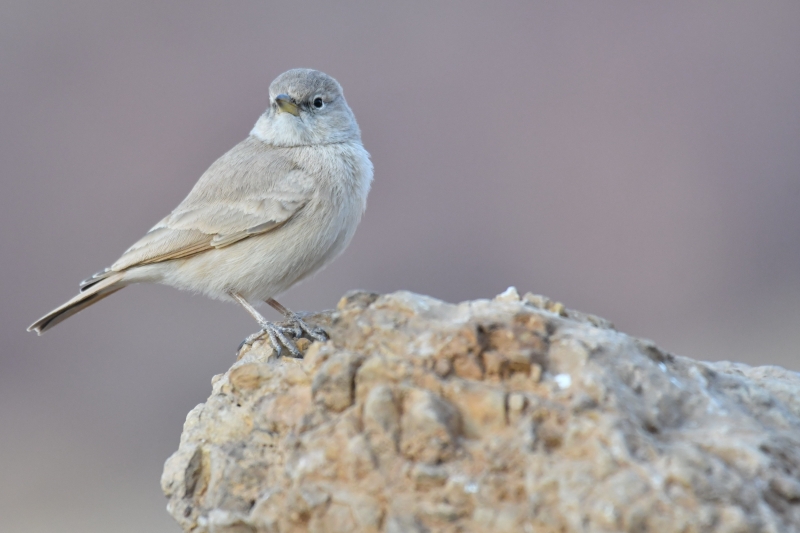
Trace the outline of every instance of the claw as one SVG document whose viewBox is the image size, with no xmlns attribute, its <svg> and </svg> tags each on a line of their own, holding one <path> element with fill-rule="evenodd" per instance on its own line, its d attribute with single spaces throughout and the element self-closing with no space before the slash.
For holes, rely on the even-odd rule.
<svg viewBox="0 0 800 533">
<path fill-rule="evenodd" d="M 258 323 L 262 327 L 262 331 L 246 338 L 240 345 L 237 355 L 245 345 L 251 345 L 256 340 L 264 336 L 265 334 L 269 336 L 270 342 L 278 357 L 282 355 L 284 347 L 288 350 L 294 358 L 303 358 L 302 354 L 293 340 L 301 338 L 305 332 L 311 339 L 323 341 L 327 339 L 327 335 L 319 328 L 312 329 L 296 315 L 271 298 L 265 301 L 286 316 L 288 324 L 275 324 L 268 321 L 240 294 L 232 289 L 227 294 L 245 308 Z"/>
<path fill-rule="evenodd" d="M 252 346 L 254 342 L 265 336 L 269 337 L 270 344 L 279 358 L 283 355 L 284 348 L 288 351 L 291 357 L 302 359 L 303 355 L 294 341 L 305 336 L 314 341 L 325 342 L 330 338 L 322 328 L 309 326 L 299 315 L 293 314 L 287 317 L 287 321 L 282 323 L 274 323 L 264 320 L 259 322 L 262 330 L 249 336 L 242 341 L 236 352 L 237 357 L 245 346 Z"/>
<path fill-rule="evenodd" d="M 271 346 L 272 346 L 276 353 L 276 357 L 278 358 L 282 357 L 283 347 L 273 328 L 270 328 L 271 324 L 266 325 L 262 324 L 263 330 L 269 337 Z"/>
<path fill-rule="evenodd" d="M 250 335 L 243 340 L 239 345 L 236 351 L 237 358 L 244 347 L 247 346 L 249 347 L 253 345 L 254 342 L 260 339 L 267 333 L 263 330 L 256 333 Z"/>
<path fill-rule="evenodd" d="M 262 330 L 247 337 L 240 344 L 236 352 L 237 356 L 245 346 L 252 346 L 254 342 L 266 336 L 269 338 L 270 344 L 278 358 L 282 356 L 284 348 L 288 350 L 293 358 L 302 358 L 302 354 L 292 339 L 286 335 L 287 328 L 268 322 L 261 323 Z M 294 329 L 292 328 L 287 331 L 294 334 Z"/>
<path fill-rule="evenodd" d="M 300 339 L 303 335 L 303 331 L 296 323 L 292 323 L 292 325 L 288 326 L 281 325 L 280 327 L 284 333 L 288 333 L 292 335 L 296 339 Z"/>
<path fill-rule="evenodd" d="M 321 342 L 325 342 L 330 339 L 326 332 L 321 327 L 313 327 L 309 325 L 296 313 L 293 313 L 287 316 L 287 322 L 292 323 L 298 334 L 294 337 L 298 338 L 305 334 L 311 339 Z"/>
<path fill-rule="evenodd" d="M 247 337 L 240 343 L 236 350 L 235 354 L 238 356 L 241 352 L 243 348 L 247 345 L 247 346 L 251 346 L 252 343 L 248 342 L 249 338 L 250 337 Z"/>
<path fill-rule="evenodd" d="M 288 329 L 280 325 L 265 321 L 261 323 L 262 330 L 259 334 L 261 337 L 265 334 L 269 336 L 270 343 L 276 353 L 276 357 L 282 357 L 284 347 L 290 352 L 291 356 L 298 358 L 302 358 L 302 354 L 297 347 L 295 343 L 286 333 L 294 334 L 293 328 Z"/>
</svg>

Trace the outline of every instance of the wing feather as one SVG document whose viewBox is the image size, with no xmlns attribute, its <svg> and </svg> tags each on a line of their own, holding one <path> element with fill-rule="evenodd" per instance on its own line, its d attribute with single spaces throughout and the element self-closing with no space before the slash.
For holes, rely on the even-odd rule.
<svg viewBox="0 0 800 533">
<path fill-rule="evenodd" d="M 151 229 L 146 235 L 127 250 L 111 267 L 111 271 L 120 271 L 136 266 L 189 257 L 216 248 L 225 247 L 247 238 L 276 230 L 286 223 L 307 204 L 313 191 L 312 179 L 297 166 L 286 150 L 267 145 L 251 137 L 241 143 L 217 160 L 201 178 L 184 201 L 168 216 Z"/>
</svg>

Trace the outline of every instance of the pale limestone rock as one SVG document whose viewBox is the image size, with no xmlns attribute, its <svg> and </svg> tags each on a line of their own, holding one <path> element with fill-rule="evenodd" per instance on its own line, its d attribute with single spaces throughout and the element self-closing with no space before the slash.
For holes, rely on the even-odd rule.
<svg viewBox="0 0 800 533">
<path fill-rule="evenodd" d="M 185 530 L 197 533 L 322 532 L 673 532 L 800 532 L 800 375 L 777 367 L 754 368 L 735 363 L 703 363 L 665 353 L 654 344 L 618 333 L 605 319 L 576 312 L 546 298 L 510 288 L 496 298 L 452 305 L 404 291 L 384 296 L 355 292 L 344 297 L 335 311 L 311 318 L 325 326 L 332 341 L 302 345 L 305 359 L 277 358 L 263 342 L 245 350 L 227 373 L 213 378 L 211 397 L 188 414 L 178 451 L 166 463 L 162 480 L 170 512 Z"/>
<path fill-rule="evenodd" d="M 435 393 L 424 389 L 412 388 L 405 393 L 402 410 L 400 450 L 409 460 L 437 464 L 453 457 L 458 445 L 457 440 L 461 433 L 461 422 L 459 412 L 454 406 Z"/>
</svg>

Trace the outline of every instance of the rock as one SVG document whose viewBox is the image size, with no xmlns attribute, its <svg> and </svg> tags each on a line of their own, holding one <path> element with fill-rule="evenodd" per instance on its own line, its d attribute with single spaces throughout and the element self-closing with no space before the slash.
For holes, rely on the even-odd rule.
<svg viewBox="0 0 800 533">
<path fill-rule="evenodd" d="M 458 446 L 458 439 L 461 433 L 461 422 L 458 409 L 437 394 L 428 390 L 412 388 L 405 393 L 402 412 L 400 450 L 409 460 L 437 464 L 454 456 Z"/>
<path fill-rule="evenodd" d="M 477 300 L 454 305 L 406 292 L 384 295 L 349 293 L 335 310 L 308 319 L 325 327 L 332 341 L 302 345 L 305 359 L 278 358 L 263 342 L 245 349 L 229 371 L 212 379 L 212 396 L 188 414 L 178 451 L 166 462 L 162 479 L 169 510 L 184 530 L 197 533 L 270 532 L 609 532 L 800 532 L 800 375 L 777 367 L 754 368 L 735 363 L 704 363 L 666 353 L 651 342 L 629 337 L 601 318 L 573 311 L 546 298 L 510 289 L 493 300 Z"/>
<path fill-rule="evenodd" d="M 354 385 L 355 371 L 364 359 L 361 355 L 345 352 L 334 354 L 324 362 L 316 372 L 312 384 L 312 395 L 315 401 L 320 403 L 330 410 L 339 412 L 352 405 L 354 398 Z"/>
</svg>

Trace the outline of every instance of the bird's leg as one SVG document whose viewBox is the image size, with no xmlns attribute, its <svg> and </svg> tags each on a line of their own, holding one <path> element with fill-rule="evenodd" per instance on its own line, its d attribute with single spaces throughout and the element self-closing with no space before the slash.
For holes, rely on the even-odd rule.
<svg viewBox="0 0 800 533">
<path fill-rule="evenodd" d="M 288 332 L 294 333 L 296 328 L 288 328 L 277 325 L 268 321 L 243 297 L 235 291 L 229 291 L 229 295 L 241 305 L 258 323 L 263 328 L 261 332 L 248 336 L 242 343 L 238 349 L 245 345 L 251 345 L 265 334 L 269 336 L 270 342 L 278 357 L 282 355 L 283 348 L 286 347 L 293 357 L 302 358 L 302 354 L 292 339 L 285 334 Z"/>
<path fill-rule="evenodd" d="M 314 340 L 324 342 L 329 339 L 327 334 L 321 327 L 313 327 L 307 324 L 298 314 L 293 312 L 272 298 L 270 298 L 265 301 L 283 315 L 287 320 L 295 329 L 298 333 L 295 337 L 300 337 L 304 333 Z"/>
</svg>

